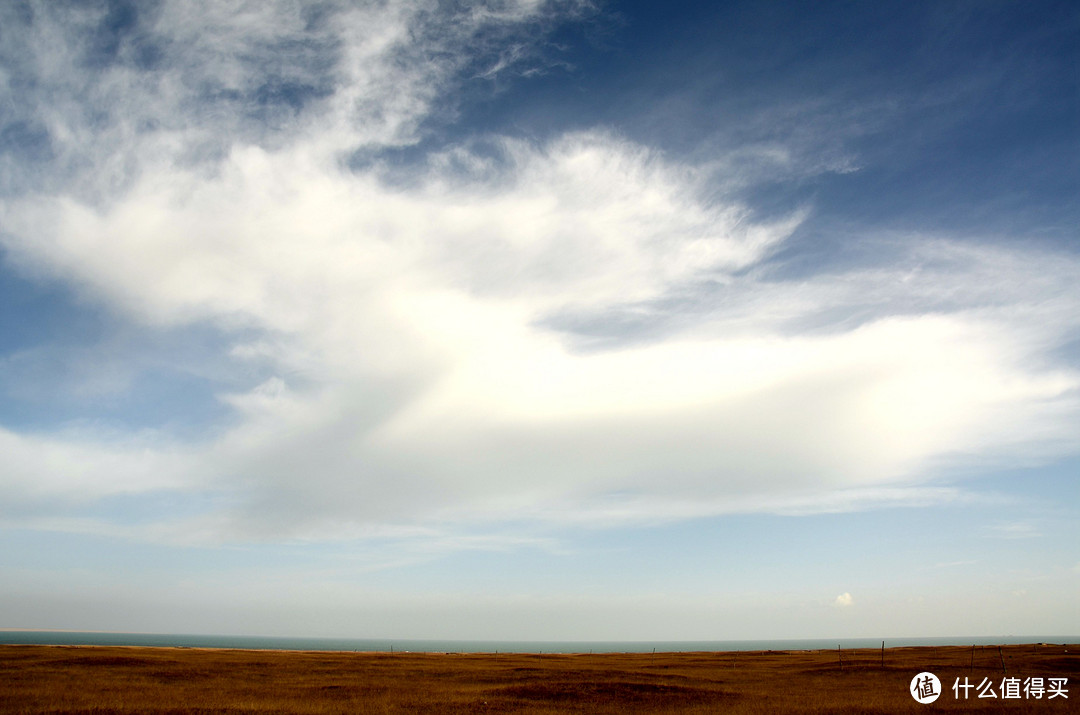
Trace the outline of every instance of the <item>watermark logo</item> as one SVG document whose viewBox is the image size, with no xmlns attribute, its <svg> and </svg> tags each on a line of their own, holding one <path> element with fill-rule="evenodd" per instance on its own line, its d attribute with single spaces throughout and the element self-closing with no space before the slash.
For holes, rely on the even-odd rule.
<svg viewBox="0 0 1080 715">
<path fill-rule="evenodd" d="M 912 679 L 910 689 L 913 698 L 918 702 L 922 704 L 927 704 L 935 702 L 940 696 L 942 692 L 940 680 L 933 673 L 927 672 L 921 672 Z"/>
<path fill-rule="evenodd" d="M 977 683 L 968 677 L 956 678 L 951 687 L 955 700 L 982 699 L 1017 700 L 1021 699 L 1048 700 L 1060 699 L 1069 700 L 1068 677 L 1030 677 L 1004 676 L 997 682 L 987 677 L 982 677 Z M 921 672 L 911 680 L 909 691 L 914 699 L 921 704 L 934 703 L 942 694 L 941 681 L 931 672 Z"/>
</svg>

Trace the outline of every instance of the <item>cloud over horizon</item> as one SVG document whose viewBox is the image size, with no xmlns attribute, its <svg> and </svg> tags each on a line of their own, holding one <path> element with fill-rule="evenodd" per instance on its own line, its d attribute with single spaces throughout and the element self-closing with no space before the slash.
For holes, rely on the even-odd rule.
<svg viewBox="0 0 1080 715">
<path fill-rule="evenodd" d="M 590 10 L 588 4 L 518 1 L 449 9 L 438 3 L 331 4 L 324 6 L 162 3 L 147 12 L 57 11 L 42 3 L 6 18 L 27 32 L 22 48 L 7 43 L 2 92 L 30 97 L 16 121 L 36 156 L 5 153 L 0 190 L 0 243 L 7 264 L 38 280 L 62 283 L 117 325 L 168 332 L 208 326 L 225 337 L 206 363 L 230 363 L 244 376 L 211 388 L 229 415 L 210 436 L 190 440 L 153 426 L 118 433 L 90 424 L 38 429 L 1 426 L 0 517 L 10 524 L 176 539 L 198 531 L 207 542 L 347 538 L 421 526 L 467 531 L 511 522 L 604 525 L 647 523 L 729 513 L 816 513 L 969 498 L 955 477 L 983 463 L 1026 465 L 1074 454 L 1080 423 L 1080 371 L 1062 356 L 1080 325 L 1080 258 L 1019 240 L 980 241 L 945 230 L 860 232 L 840 260 L 794 268 L 786 251 L 815 210 L 812 200 L 765 218 L 740 189 L 788 177 L 851 171 L 855 165 L 815 156 L 787 161 L 719 152 L 689 162 L 607 126 L 571 127 L 544 138 L 488 131 L 446 137 L 468 83 L 546 68 L 544 33 Z M 147 505 L 154 526 L 112 518 L 101 506 L 120 496 L 148 499 L 160 493 L 191 496 L 193 513 Z"/>
</svg>

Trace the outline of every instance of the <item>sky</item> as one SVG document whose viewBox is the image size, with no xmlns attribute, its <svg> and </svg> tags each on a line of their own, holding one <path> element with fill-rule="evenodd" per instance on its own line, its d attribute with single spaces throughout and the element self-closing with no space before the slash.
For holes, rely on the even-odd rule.
<svg viewBox="0 0 1080 715">
<path fill-rule="evenodd" d="M 683 640 L 1080 634 L 1080 11 L 1074 2 L 602 2 L 598 0 L 18 1 L 0 3 L 0 627 L 178 633 L 508 640 Z"/>
</svg>

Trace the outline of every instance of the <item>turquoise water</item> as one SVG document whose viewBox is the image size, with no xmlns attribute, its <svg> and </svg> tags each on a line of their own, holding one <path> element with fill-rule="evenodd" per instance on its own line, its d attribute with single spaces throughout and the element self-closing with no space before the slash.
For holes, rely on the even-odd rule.
<svg viewBox="0 0 1080 715">
<path fill-rule="evenodd" d="M 532 653 L 624 653 L 716 651 L 798 650 L 872 648 L 881 648 L 882 638 L 677 641 L 506 641 L 484 640 L 432 640 L 280 637 L 221 635 L 157 634 L 56 631 L 9 631 L 0 631 L 0 644 L 98 645 L 234 648 L 243 649 L 395 652 L 444 652 L 467 653 L 499 652 Z M 884 639 L 886 647 L 964 645 L 997 645 L 1031 643 L 1078 643 L 1080 636 L 1053 636 L 934 637 Z"/>
</svg>

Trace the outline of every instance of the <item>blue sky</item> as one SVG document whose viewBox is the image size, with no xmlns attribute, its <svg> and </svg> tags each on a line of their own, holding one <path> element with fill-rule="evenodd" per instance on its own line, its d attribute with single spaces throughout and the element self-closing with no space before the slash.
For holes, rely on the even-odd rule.
<svg viewBox="0 0 1080 715">
<path fill-rule="evenodd" d="M 1073 3 L 594 3 L 588 1 L 162 2 L 15 2 L 0 8 L 0 456 L 0 627 L 411 638 L 703 639 L 1080 634 L 1080 438 L 1080 150 L 1079 15 Z"/>
</svg>

